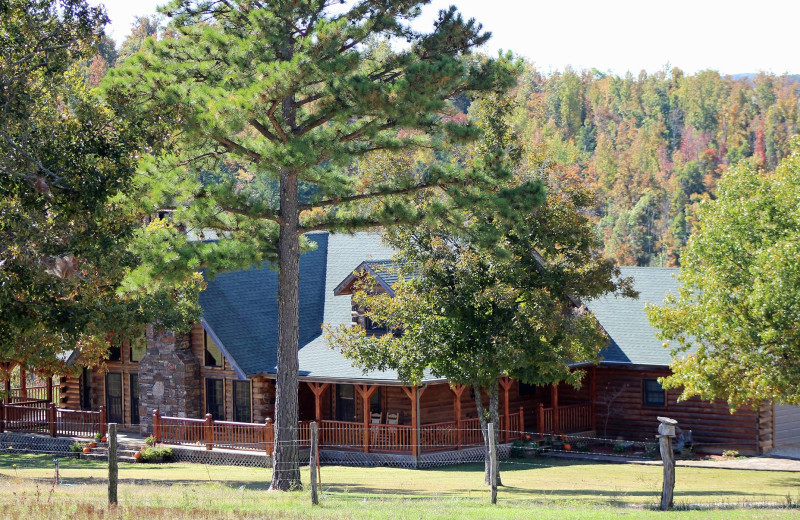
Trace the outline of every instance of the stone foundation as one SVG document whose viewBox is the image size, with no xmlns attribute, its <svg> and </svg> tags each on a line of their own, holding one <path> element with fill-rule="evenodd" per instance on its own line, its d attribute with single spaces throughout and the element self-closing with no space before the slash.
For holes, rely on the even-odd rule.
<svg viewBox="0 0 800 520">
<path fill-rule="evenodd" d="M 198 359 L 192 354 L 189 334 L 177 334 L 168 330 L 156 329 L 151 325 L 147 325 L 147 344 L 146 353 L 139 363 L 139 382 L 140 434 L 145 435 L 152 433 L 152 410 L 159 409 L 162 416 L 171 416 L 197 418 L 201 417 L 202 394 L 201 389 L 200 364 Z"/>
</svg>

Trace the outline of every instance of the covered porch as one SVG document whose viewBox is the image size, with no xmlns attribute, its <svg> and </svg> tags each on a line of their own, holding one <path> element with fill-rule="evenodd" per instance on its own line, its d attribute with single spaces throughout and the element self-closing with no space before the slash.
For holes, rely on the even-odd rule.
<svg viewBox="0 0 800 520">
<path fill-rule="evenodd" d="M 301 448 L 310 445 L 310 423 L 317 422 L 320 446 L 324 449 L 419 456 L 426 453 L 456 451 L 483 444 L 483 435 L 471 389 L 462 385 L 451 386 L 446 382 L 435 382 L 417 386 L 349 382 L 303 381 L 300 388 L 300 421 L 298 425 L 298 441 Z M 502 443 L 509 443 L 527 436 L 584 432 L 595 429 L 594 408 L 589 398 L 591 387 L 580 393 L 555 386 L 533 389 L 521 386 L 515 381 L 505 378 L 500 381 L 500 419 L 497 428 Z M 214 420 L 209 414 L 203 419 L 163 417 L 156 410 L 153 419 L 153 435 L 162 442 L 174 444 L 204 444 L 207 450 L 218 448 L 263 451 L 272 454 L 274 430 L 270 419 L 263 423 L 242 423 Z M 566 395 L 566 404 L 559 405 L 559 392 Z"/>
</svg>

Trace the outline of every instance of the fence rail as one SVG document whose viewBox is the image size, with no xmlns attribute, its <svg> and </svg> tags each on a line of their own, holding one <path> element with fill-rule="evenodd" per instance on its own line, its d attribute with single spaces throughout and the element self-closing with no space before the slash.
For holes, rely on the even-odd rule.
<svg viewBox="0 0 800 520">
<path fill-rule="evenodd" d="M 53 437 L 59 436 L 90 437 L 99 432 L 103 436 L 106 432 L 106 423 L 105 412 L 102 408 L 98 411 L 79 411 L 60 409 L 56 408 L 54 404 L 37 400 L 8 403 L 0 403 L 0 431 L 48 434 Z"/>
</svg>

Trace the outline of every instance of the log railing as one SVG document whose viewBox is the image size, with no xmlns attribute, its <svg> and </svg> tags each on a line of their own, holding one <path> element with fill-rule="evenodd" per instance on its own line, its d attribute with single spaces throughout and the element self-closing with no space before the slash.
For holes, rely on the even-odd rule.
<svg viewBox="0 0 800 520">
<path fill-rule="evenodd" d="M 560 430 L 558 433 L 566 432 L 564 433 L 586 431 L 591 429 L 591 423 L 590 412 L 591 408 L 589 403 L 583 403 L 567 406 L 559 407 L 558 411 L 559 415 L 559 422 Z"/>
<path fill-rule="evenodd" d="M 363 432 L 364 424 L 360 422 L 350 422 L 342 421 L 322 420 L 320 426 L 320 445 L 336 449 L 358 449 L 363 450 Z"/>
<path fill-rule="evenodd" d="M 79 411 L 59 409 L 53 404 L 38 400 L 12 403 L 0 404 L 0 431 L 48 434 L 53 437 L 59 436 L 90 437 L 99 432 L 103 436 L 106 432 L 106 421 L 105 412 L 103 408 L 98 411 Z"/>
<path fill-rule="evenodd" d="M 536 427 L 532 429 L 542 435 L 556 433 L 571 433 L 590 430 L 592 425 L 591 418 L 591 407 L 590 402 L 557 407 L 557 425 L 554 421 L 554 408 L 546 408 L 540 403 L 537 415 Z"/>
<path fill-rule="evenodd" d="M 425 424 L 420 426 L 420 437 L 421 451 L 425 452 L 444 451 L 448 451 L 458 449 L 457 421 L 450 421 L 448 422 L 433 423 Z"/>
<path fill-rule="evenodd" d="M 411 453 L 415 437 L 414 429 L 409 425 L 370 424 L 370 450 L 378 452 L 405 453 Z"/>
<path fill-rule="evenodd" d="M 206 449 L 220 448 L 265 451 L 270 455 L 273 450 L 274 429 L 271 421 L 261 424 L 214 421 L 209 414 L 205 419 L 192 419 L 172 417 L 162 417 L 156 409 L 153 416 L 154 434 L 158 441 L 168 443 L 205 445 Z M 368 424 L 361 422 L 322 420 L 319 424 L 320 446 L 332 449 L 368 451 L 391 453 L 412 453 L 418 434 L 411 425 Z M 498 419 L 502 429 L 499 436 L 504 443 L 523 438 L 526 431 L 546 433 L 556 433 L 582 431 L 590 428 L 590 405 L 586 403 L 557 408 L 559 431 L 555 432 L 555 409 L 539 407 L 535 417 L 526 417 L 523 409 Z M 479 418 L 468 418 L 463 420 L 423 424 L 419 428 L 420 452 L 455 450 L 464 447 L 483 445 L 484 441 Z M 310 421 L 298 422 L 297 436 L 299 447 L 310 446 Z M 365 431 L 367 442 L 365 446 Z"/>
<path fill-rule="evenodd" d="M 47 397 L 47 386 L 43 385 L 39 385 L 35 386 L 30 386 L 24 389 L 20 388 L 11 388 L 8 396 L 13 402 L 15 399 L 30 400 L 44 400 L 46 403 Z"/>
</svg>

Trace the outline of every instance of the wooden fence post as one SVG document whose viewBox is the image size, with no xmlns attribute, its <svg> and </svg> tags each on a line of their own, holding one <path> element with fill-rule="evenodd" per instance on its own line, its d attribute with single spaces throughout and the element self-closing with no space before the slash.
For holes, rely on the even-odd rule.
<svg viewBox="0 0 800 520">
<path fill-rule="evenodd" d="M 214 419 L 211 413 L 205 415 L 205 436 L 206 450 L 212 450 L 214 442 Z"/>
<path fill-rule="evenodd" d="M 157 442 L 161 442 L 162 440 L 161 420 L 160 413 L 160 409 L 154 409 L 152 413 L 153 421 L 153 436 Z"/>
<path fill-rule="evenodd" d="M 544 418 L 544 405 L 540 401 L 538 408 L 538 425 L 539 435 L 540 439 L 544 437 L 545 429 Z"/>
<path fill-rule="evenodd" d="M 318 505 L 319 501 L 318 494 L 317 469 L 317 462 L 319 446 L 318 441 L 318 427 L 317 422 L 311 422 L 310 427 L 310 438 L 309 465 L 310 473 L 311 495 L 311 500 L 313 505 Z"/>
<path fill-rule="evenodd" d="M 118 448 L 117 441 L 117 423 L 112 423 L 108 425 L 108 485 L 108 502 L 109 506 L 116 506 L 118 501 L 117 496 L 118 470 L 117 452 Z"/>
<path fill-rule="evenodd" d="M 7 413 L 5 405 L 3 402 L 0 402 L 0 433 L 4 432 L 5 431 L 6 421 L 6 413 Z"/>
<path fill-rule="evenodd" d="M 663 463 L 663 484 L 660 508 L 663 512 L 673 507 L 673 497 L 675 482 L 675 461 L 672 446 L 672 439 L 675 435 L 675 427 L 677 421 L 664 417 L 657 417 L 660 423 L 658 428 L 659 436 L 660 451 Z"/>
<path fill-rule="evenodd" d="M 54 403 L 50 402 L 47 407 L 47 419 L 49 427 L 49 433 L 50 437 L 57 437 L 57 412 L 56 407 Z"/>
<path fill-rule="evenodd" d="M 99 410 L 99 433 L 103 436 L 105 436 L 107 432 L 107 427 L 106 420 L 107 420 L 105 407 L 100 405 Z"/>
<path fill-rule="evenodd" d="M 520 416 L 519 423 L 519 436 L 518 434 L 519 439 L 524 439 L 525 434 L 524 415 L 524 410 L 522 406 L 520 406 L 519 412 Z"/>
<path fill-rule="evenodd" d="M 496 505 L 497 499 L 497 456 L 495 438 L 495 431 L 493 423 L 487 423 L 487 432 L 489 441 L 490 459 L 490 493 L 491 503 Z"/>
</svg>

